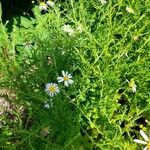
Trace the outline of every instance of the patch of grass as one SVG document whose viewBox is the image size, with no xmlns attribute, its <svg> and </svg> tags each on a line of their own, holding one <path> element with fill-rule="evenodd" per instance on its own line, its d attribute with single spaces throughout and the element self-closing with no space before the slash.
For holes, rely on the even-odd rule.
<svg viewBox="0 0 150 150">
<path fill-rule="evenodd" d="M 0 77 L 1 89 L 7 89 L 11 90 L 15 93 L 15 97 L 9 97 L 7 93 L 1 94 L 1 96 L 11 103 L 16 103 L 16 105 L 24 108 L 22 114 L 18 111 L 14 112 L 17 122 L 10 124 L 7 117 L 0 120 L 1 124 L 1 131 L 0 144 L 2 149 L 20 149 L 69 150 L 107 150 L 111 149 L 118 150 L 137 150 L 143 148 L 132 141 L 136 138 L 139 138 L 139 129 L 149 132 L 150 126 L 149 104 L 150 102 L 149 91 L 150 75 L 149 71 L 150 61 L 150 54 L 149 50 L 150 44 L 150 23 L 149 19 L 150 13 L 149 7 L 150 1 L 110 1 L 102 5 L 100 1 L 88 0 L 90 1 L 79 0 L 77 1 L 71 0 L 64 2 L 56 2 L 54 7 L 50 8 L 42 14 L 38 6 L 33 7 L 34 18 L 27 18 L 20 16 L 19 20 L 14 18 L 13 30 L 9 34 L 5 25 L 1 23 L 0 31 L 1 37 L 0 41 L 1 63 L 1 72 Z M 72 74 L 74 83 L 65 88 L 64 83 L 58 83 L 57 78 L 61 74 L 63 70 Z M 45 92 L 45 85 L 50 82 L 59 84 L 60 92 L 52 98 Z M 126 10 L 127 6 L 133 9 L 131 13 Z M 51 108 L 45 108 L 44 105 L 46 101 Z M 4 115 L 9 116 L 7 111 Z"/>
</svg>

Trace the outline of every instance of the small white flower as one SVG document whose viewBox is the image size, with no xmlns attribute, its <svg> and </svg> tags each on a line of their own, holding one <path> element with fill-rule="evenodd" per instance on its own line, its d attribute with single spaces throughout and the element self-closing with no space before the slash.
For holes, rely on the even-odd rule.
<svg viewBox="0 0 150 150">
<path fill-rule="evenodd" d="M 59 77 L 57 78 L 58 82 L 64 82 L 64 85 L 68 87 L 70 85 L 68 84 L 73 84 L 73 82 L 71 74 L 70 74 L 66 71 L 67 72 L 63 71 L 62 72 L 63 77 Z"/>
<path fill-rule="evenodd" d="M 32 43 L 29 42 L 24 44 L 25 49 L 31 49 L 32 47 Z"/>
<path fill-rule="evenodd" d="M 54 6 L 54 2 L 53 2 L 49 0 L 45 3 L 49 6 L 52 7 Z"/>
<path fill-rule="evenodd" d="M 127 6 L 126 9 L 127 12 L 135 14 L 134 13 L 134 11 L 131 7 Z"/>
<path fill-rule="evenodd" d="M 75 33 L 73 29 L 72 29 L 70 25 L 64 25 L 63 27 L 63 31 L 67 33 L 69 34 L 67 35 L 71 35 L 70 36 L 74 34 Z"/>
<path fill-rule="evenodd" d="M 42 10 L 46 11 L 47 10 L 47 6 L 44 2 L 40 2 L 39 7 L 40 10 L 42 11 Z"/>
<path fill-rule="evenodd" d="M 69 25 L 64 25 L 63 28 L 64 32 L 70 32 L 71 28 L 71 26 Z"/>
<path fill-rule="evenodd" d="M 104 5 L 108 2 L 105 0 L 100 0 L 101 4 Z"/>
<path fill-rule="evenodd" d="M 74 29 L 70 30 L 70 32 L 68 32 L 69 37 L 70 36 L 74 35 L 75 31 L 73 30 Z"/>
<path fill-rule="evenodd" d="M 126 80 L 129 84 L 129 86 L 132 90 L 133 94 L 134 93 L 137 91 L 137 87 L 135 83 L 134 79 L 131 79 L 129 82 L 126 78 Z"/>
<path fill-rule="evenodd" d="M 48 109 L 53 107 L 53 103 L 52 99 L 50 99 L 44 102 L 44 107 Z"/>
<path fill-rule="evenodd" d="M 143 130 L 140 130 L 140 135 L 143 137 L 144 141 L 143 140 L 135 139 L 133 141 L 140 144 L 146 145 L 146 147 L 142 150 L 150 150 L 150 141 L 149 137 L 145 134 Z"/>
<path fill-rule="evenodd" d="M 77 30 L 80 34 L 81 33 L 83 32 L 83 28 L 80 24 L 77 28 Z"/>
<path fill-rule="evenodd" d="M 45 108 L 49 109 L 50 107 L 50 105 L 46 102 L 45 101 L 44 106 Z"/>
<path fill-rule="evenodd" d="M 55 83 L 47 83 L 45 87 L 45 91 L 48 92 L 46 93 L 52 97 L 55 95 L 57 95 L 59 92 L 59 88 L 57 84 Z"/>
</svg>

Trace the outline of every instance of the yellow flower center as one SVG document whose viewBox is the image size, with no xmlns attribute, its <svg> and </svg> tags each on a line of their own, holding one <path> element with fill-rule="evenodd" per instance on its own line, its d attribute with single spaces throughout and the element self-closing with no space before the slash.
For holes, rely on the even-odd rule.
<svg viewBox="0 0 150 150">
<path fill-rule="evenodd" d="M 147 143 L 147 146 L 148 150 L 150 150 L 150 139 Z"/>
<path fill-rule="evenodd" d="M 55 93 L 56 89 L 56 87 L 55 86 L 51 86 L 50 85 L 49 90 L 51 93 Z"/>
<path fill-rule="evenodd" d="M 64 78 L 64 81 L 68 81 L 69 79 L 69 77 L 67 76 L 62 77 Z"/>
<path fill-rule="evenodd" d="M 44 6 L 45 4 L 46 3 L 42 2 L 41 1 L 40 6 Z"/>
</svg>

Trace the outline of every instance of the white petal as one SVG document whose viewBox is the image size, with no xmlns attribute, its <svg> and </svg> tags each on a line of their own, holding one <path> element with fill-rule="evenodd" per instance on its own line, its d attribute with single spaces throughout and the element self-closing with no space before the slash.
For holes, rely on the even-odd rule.
<svg viewBox="0 0 150 150">
<path fill-rule="evenodd" d="M 54 2 L 50 1 L 45 2 L 48 4 L 46 5 L 53 7 L 54 6 Z"/>
<path fill-rule="evenodd" d="M 47 83 L 46 86 L 49 86 L 50 84 L 51 83 Z"/>
<path fill-rule="evenodd" d="M 57 87 L 56 92 L 57 93 L 59 93 L 59 89 Z"/>
<path fill-rule="evenodd" d="M 74 81 L 70 79 L 68 82 L 69 84 L 73 84 Z"/>
<path fill-rule="evenodd" d="M 148 150 L 148 149 L 147 145 L 143 150 Z"/>
<path fill-rule="evenodd" d="M 51 93 L 49 92 L 46 93 L 51 97 Z"/>
<path fill-rule="evenodd" d="M 54 95 L 54 93 L 51 93 L 51 97 L 55 96 Z"/>
<path fill-rule="evenodd" d="M 132 141 L 140 144 L 147 144 L 147 142 L 137 139 L 135 139 Z"/>
<path fill-rule="evenodd" d="M 45 103 L 44 107 L 46 108 L 50 108 L 50 105 L 47 103 Z"/>
<path fill-rule="evenodd" d="M 63 77 L 59 77 L 57 78 L 58 82 L 63 82 L 64 80 L 64 78 Z"/>
<path fill-rule="evenodd" d="M 65 76 L 66 75 L 64 71 L 62 71 L 62 75 Z"/>
<path fill-rule="evenodd" d="M 64 77 L 57 77 L 57 80 L 60 80 Z"/>
<path fill-rule="evenodd" d="M 106 4 L 108 2 L 105 0 L 100 0 L 101 4 Z"/>
<path fill-rule="evenodd" d="M 45 92 L 49 92 L 49 87 L 48 85 L 45 89 Z"/>
<path fill-rule="evenodd" d="M 57 84 L 56 83 L 52 84 L 56 87 L 57 87 Z"/>
<path fill-rule="evenodd" d="M 134 83 L 134 86 L 132 88 L 133 93 L 137 92 L 136 91 L 136 85 Z"/>
<path fill-rule="evenodd" d="M 68 77 L 71 78 L 72 78 L 71 74 L 68 74 Z"/>
<path fill-rule="evenodd" d="M 68 71 L 66 71 L 66 76 L 68 76 Z"/>
<path fill-rule="evenodd" d="M 47 83 L 45 86 L 47 89 L 50 85 L 50 83 Z"/>
<path fill-rule="evenodd" d="M 140 130 L 140 133 L 143 138 L 145 141 L 149 141 L 149 139 L 147 135 L 145 134 L 143 130 Z"/>
<path fill-rule="evenodd" d="M 65 80 L 64 85 L 68 87 L 69 83 L 68 85 L 68 81 L 66 81 Z"/>
</svg>

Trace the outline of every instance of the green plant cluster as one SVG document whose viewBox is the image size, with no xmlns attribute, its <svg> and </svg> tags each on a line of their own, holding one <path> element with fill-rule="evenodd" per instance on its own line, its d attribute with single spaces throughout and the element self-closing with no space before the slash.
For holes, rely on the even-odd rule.
<svg viewBox="0 0 150 150">
<path fill-rule="evenodd" d="M 7 29 L 7 24 L 0 23 L 0 103 L 2 97 L 12 105 L 17 104 L 11 111 L 16 119 L 15 121 L 9 121 L 10 117 L 8 112 L 0 116 L 0 149 L 17 150 L 115 150 L 141 150 L 144 146 L 133 142 L 134 139 L 141 139 L 139 132 L 141 128 L 145 133 L 150 133 L 150 87 L 150 8 L 150 0 L 125 1 L 121 0 L 107 1 L 104 4 L 102 0 L 69 0 L 64 2 L 55 1 L 54 6 L 47 9 L 41 12 L 37 4 L 32 10 L 35 17 L 28 17 L 22 16 L 14 18 L 11 32 Z M 72 74 L 74 82 L 69 88 L 65 88 L 57 95 L 53 99 L 53 106 L 48 109 L 44 107 L 44 102 L 51 98 L 44 91 L 46 83 L 56 81 L 56 76 L 60 75 L 62 70 L 66 70 Z M 14 96 L 9 96 L 13 93 Z"/>
</svg>

